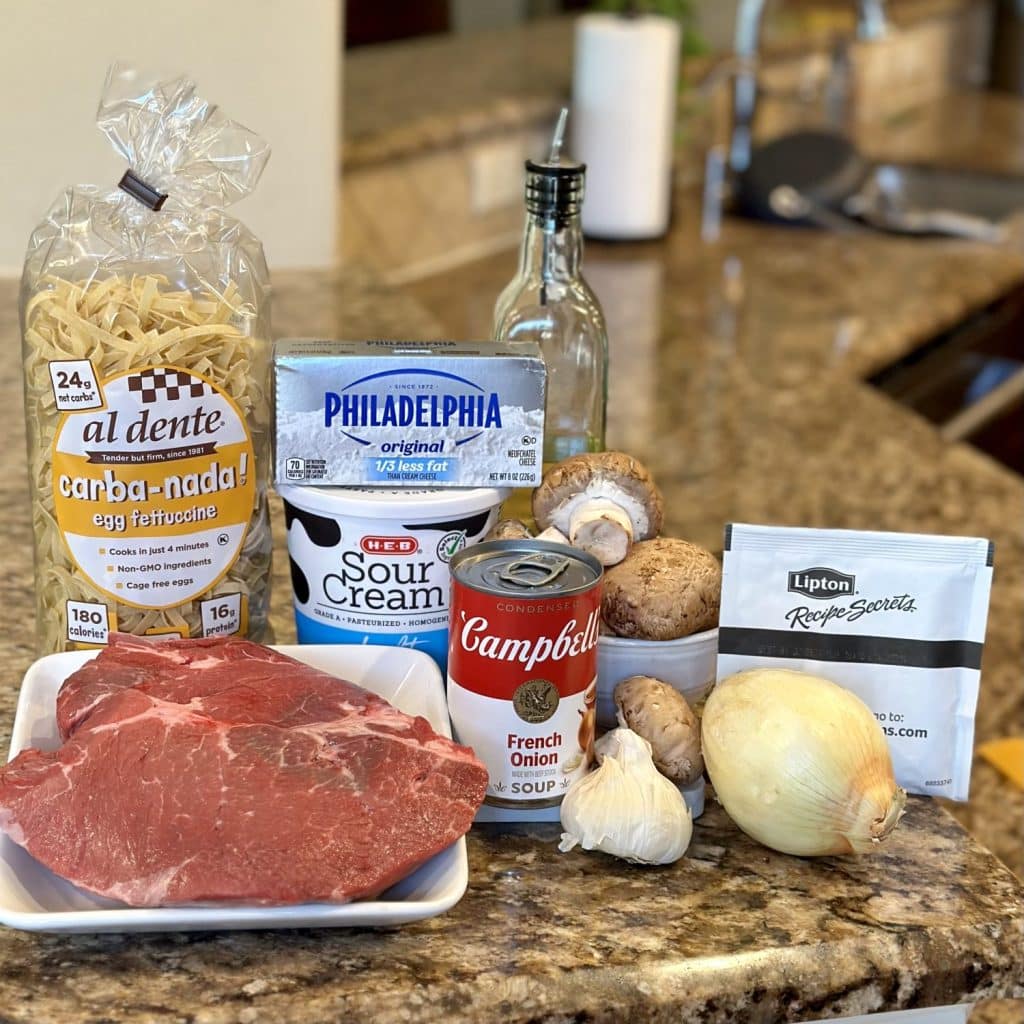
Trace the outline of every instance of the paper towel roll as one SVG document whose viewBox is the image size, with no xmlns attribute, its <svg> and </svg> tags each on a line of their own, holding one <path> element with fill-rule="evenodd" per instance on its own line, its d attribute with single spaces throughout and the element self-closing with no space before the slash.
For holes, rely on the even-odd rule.
<svg viewBox="0 0 1024 1024">
<path fill-rule="evenodd" d="M 582 215 L 584 231 L 593 236 L 618 239 L 656 238 L 668 229 L 680 42 L 680 25 L 672 19 L 651 15 L 630 17 L 595 13 L 579 18 L 576 23 L 572 117 L 572 155 L 587 164 L 586 195 Z"/>
</svg>

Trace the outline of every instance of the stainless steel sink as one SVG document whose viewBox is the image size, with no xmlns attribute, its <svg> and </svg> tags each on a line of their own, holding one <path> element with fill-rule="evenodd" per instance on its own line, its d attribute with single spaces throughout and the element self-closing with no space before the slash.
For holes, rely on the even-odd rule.
<svg viewBox="0 0 1024 1024">
<path fill-rule="evenodd" d="M 1024 210 L 1024 177 L 1005 176 L 972 171 L 911 164 L 882 163 L 873 165 L 861 189 L 844 204 L 844 212 L 883 229 L 922 234 L 952 234 L 998 241 L 1005 235 L 1006 225 L 1012 216 Z"/>
<path fill-rule="evenodd" d="M 1015 212 L 1024 209 L 1024 178 L 929 166 L 892 164 L 883 163 L 876 166 L 870 176 L 873 183 L 880 191 L 907 206 L 920 209 L 947 209 L 995 221 L 1002 221 Z"/>
</svg>

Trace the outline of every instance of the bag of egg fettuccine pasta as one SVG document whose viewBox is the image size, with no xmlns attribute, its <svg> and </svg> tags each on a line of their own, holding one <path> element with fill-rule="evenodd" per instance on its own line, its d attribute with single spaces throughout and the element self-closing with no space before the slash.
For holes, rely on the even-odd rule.
<svg viewBox="0 0 1024 1024">
<path fill-rule="evenodd" d="M 719 637 L 718 679 L 755 667 L 788 668 L 823 676 L 854 692 L 871 708 L 889 742 L 897 782 L 911 792 L 965 800 L 968 792 L 981 661 L 992 575 L 992 544 L 985 539 L 858 531 L 771 527 L 735 524 L 726 527 Z"/>
<path fill-rule="evenodd" d="M 199 96 L 189 80 L 145 81 L 131 69 L 115 65 L 108 74 L 97 115 L 97 124 L 125 163 L 121 182 L 71 187 L 60 196 L 30 238 L 20 296 L 37 598 L 37 644 L 40 653 L 104 645 L 111 631 L 189 637 L 239 633 L 259 639 L 267 621 L 271 544 L 267 510 L 270 334 L 268 277 L 261 242 L 223 209 L 253 190 L 269 155 L 267 144 Z"/>
</svg>

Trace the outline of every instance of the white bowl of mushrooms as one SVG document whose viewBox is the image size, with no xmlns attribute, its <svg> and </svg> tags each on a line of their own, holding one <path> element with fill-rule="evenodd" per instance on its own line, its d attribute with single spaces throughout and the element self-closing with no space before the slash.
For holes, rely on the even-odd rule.
<svg viewBox="0 0 1024 1024">
<path fill-rule="evenodd" d="M 721 573 L 719 561 L 705 549 L 680 539 L 662 537 L 633 544 L 625 560 L 605 571 L 602 598 L 602 621 L 605 633 L 598 640 L 597 723 L 605 729 L 616 726 L 616 710 L 612 694 L 618 682 L 635 675 L 653 676 L 675 687 L 691 705 L 703 699 L 715 681 Z"/>
<path fill-rule="evenodd" d="M 683 696 L 691 708 L 700 704 L 714 685 L 716 670 L 718 627 L 669 641 L 648 641 L 601 635 L 598 646 L 598 674 L 596 716 L 598 726 L 603 729 L 614 729 L 617 724 L 617 710 L 613 695 L 616 685 L 632 676 L 650 676 L 669 684 Z"/>
</svg>

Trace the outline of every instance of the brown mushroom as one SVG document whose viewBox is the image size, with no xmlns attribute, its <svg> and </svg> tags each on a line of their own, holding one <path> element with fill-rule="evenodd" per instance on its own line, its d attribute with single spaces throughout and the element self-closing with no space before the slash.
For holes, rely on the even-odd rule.
<svg viewBox="0 0 1024 1024">
<path fill-rule="evenodd" d="M 530 539 L 532 535 L 529 529 L 520 519 L 502 519 L 495 523 L 484 537 L 484 541 Z"/>
<path fill-rule="evenodd" d="M 613 693 L 619 726 L 628 727 L 650 743 L 655 765 L 662 774 L 681 785 L 691 785 L 703 774 L 704 766 L 701 751 L 700 723 L 684 696 L 669 684 L 653 677 L 639 675 L 620 681 Z"/>
<path fill-rule="evenodd" d="M 635 544 L 620 564 L 606 571 L 602 586 L 602 619 L 618 636 L 652 640 L 671 640 L 711 628 L 717 624 L 720 603 L 721 567 L 715 556 L 700 546 L 678 539 L 664 537 Z"/>
<path fill-rule="evenodd" d="M 541 529 L 553 527 L 567 536 L 570 543 L 592 554 L 604 565 L 614 565 L 622 561 L 633 542 L 656 536 L 663 522 L 663 498 L 645 466 L 627 453 L 611 451 L 576 455 L 562 461 L 547 472 L 533 495 L 533 511 L 536 522 Z"/>
</svg>

